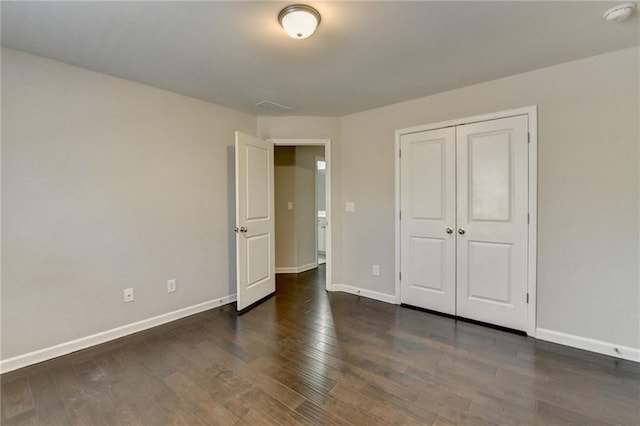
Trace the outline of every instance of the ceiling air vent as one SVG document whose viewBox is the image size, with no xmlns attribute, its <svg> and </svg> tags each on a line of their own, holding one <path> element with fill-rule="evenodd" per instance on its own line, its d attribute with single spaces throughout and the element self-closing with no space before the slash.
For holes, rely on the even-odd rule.
<svg viewBox="0 0 640 426">
<path fill-rule="evenodd" d="M 291 108 L 277 103 L 272 101 L 266 100 L 262 100 L 254 105 L 259 108 L 261 113 L 279 113 L 286 112 L 291 110 Z"/>
</svg>

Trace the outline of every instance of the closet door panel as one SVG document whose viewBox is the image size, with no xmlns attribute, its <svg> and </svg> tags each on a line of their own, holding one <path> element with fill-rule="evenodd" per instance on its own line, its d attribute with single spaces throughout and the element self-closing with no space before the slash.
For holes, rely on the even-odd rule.
<svg viewBox="0 0 640 426">
<path fill-rule="evenodd" d="M 526 330 L 527 254 L 528 169 L 527 116 L 514 117 L 464 125 L 457 127 L 457 314 L 463 317 L 521 330 Z"/>
<path fill-rule="evenodd" d="M 455 128 L 446 128 L 401 136 L 401 223 L 401 302 L 406 304 L 455 315 L 455 235 L 445 230 L 455 228 Z"/>
<path fill-rule="evenodd" d="M 468 160 L 468 189 L 469 193 L 468 216 L 470 221 L 494 221 L 503 222 L 510 221 L 511 199 L 510 159 L 511 155 L 510 132 L 504 131 L 491 134 L 483 135 L 483 134 L 472 137 L 467 146 Z"/>
</svg>

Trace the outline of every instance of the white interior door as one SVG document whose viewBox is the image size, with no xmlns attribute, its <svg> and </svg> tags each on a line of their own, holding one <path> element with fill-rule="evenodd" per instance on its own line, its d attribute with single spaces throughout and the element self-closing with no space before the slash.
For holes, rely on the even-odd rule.
<svg viewBox="0 0 640 426">
<path fill-rule="evenodd" d="M 520 330 L 527 330 L 527 248 L 528 214 L 528 120 L 525 115 L 457 126 L 457 315 L 463 317 Z"/>
<path fill-rule="evenodd" d="M 400 179 L 401 195 L 401 302 L 407 304 L 450 314 L 456 314 L 456 237 L 454 233 L 456 216 L 455 179 L 455 128 L 445 128 L 401 136 L 401 175 Z"/>
<path fill-rule="evenodd" d="M 237 276 L 237 310 L 241 311 L 275 292 L 275 240 L 274 201 L 273 144 L 236 131 L 235 138 L 236 184 L 236 254 Z"/>
</svg>

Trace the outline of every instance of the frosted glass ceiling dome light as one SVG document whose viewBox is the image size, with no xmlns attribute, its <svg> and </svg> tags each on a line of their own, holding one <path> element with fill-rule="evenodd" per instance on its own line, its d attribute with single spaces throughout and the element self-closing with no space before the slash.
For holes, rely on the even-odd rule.
<svg viewBox="0 0 640 426">
<path fill-rule="evenodd" d="M 320 22 L 321 18 L 319 12 L 315 9 L 309 6 L 300 4 L 296 4 L 285 7 L 279 14 L 278 19 L 281 25 L 289 36 L 296 39 L 303 39 L 312 35 L 315 31 Z"/>
<path fill-rule="evenodd" d="M 606 11 L 602 16 L 608 21 L 621 22 L 628 18 L 636 7 L 636 3 L 626 3 L 614 7 Z"/>
</svg>

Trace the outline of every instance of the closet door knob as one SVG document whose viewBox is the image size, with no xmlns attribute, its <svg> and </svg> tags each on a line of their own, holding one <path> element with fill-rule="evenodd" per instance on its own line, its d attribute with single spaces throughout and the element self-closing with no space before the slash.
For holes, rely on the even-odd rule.
<svg viewBox="0 0 640 426">
<path fill-rule="evenodd" d="M 464 235 L 466 231 L 462 228 L 460 228 L 459 227 L 458 232 L 460 235 Z"/>
<path fill-rule="evenodd" d="M 453 229 L 449 227 L 446 228 L 446 232 L 447 234 L 451 234 L 453 233 Z"/>
</svg>

